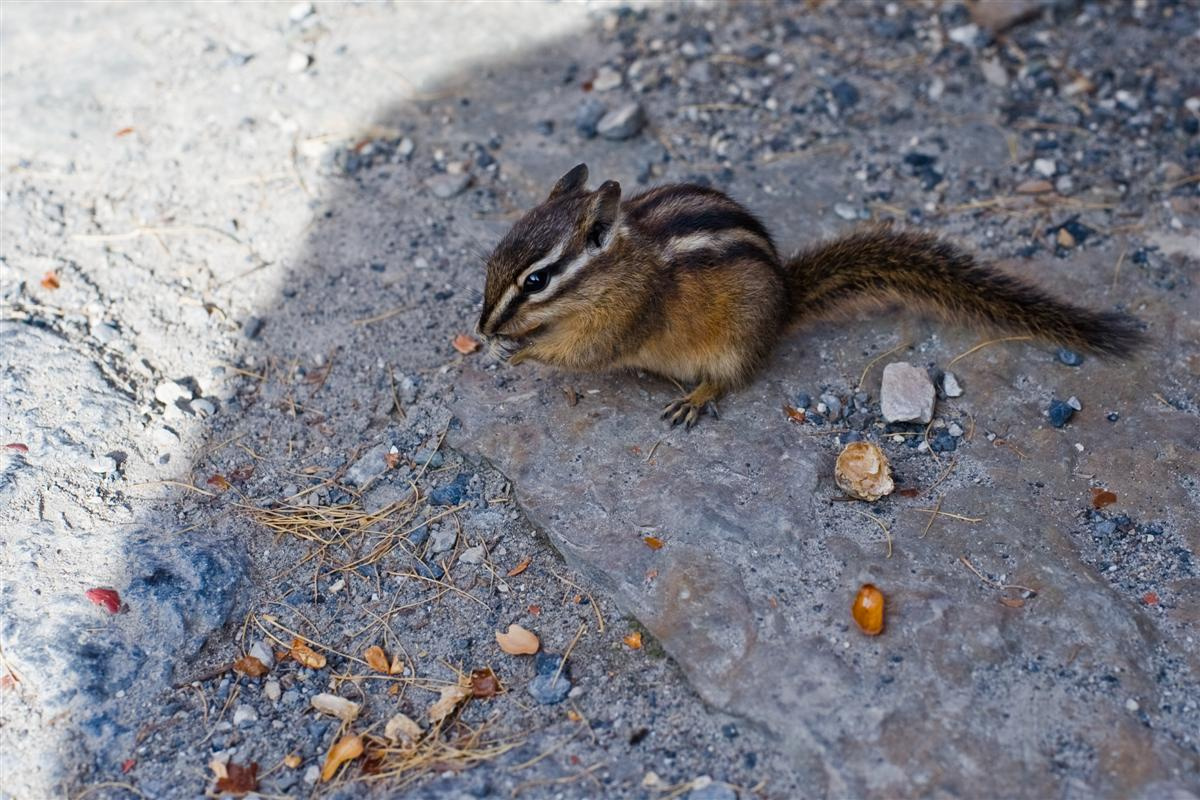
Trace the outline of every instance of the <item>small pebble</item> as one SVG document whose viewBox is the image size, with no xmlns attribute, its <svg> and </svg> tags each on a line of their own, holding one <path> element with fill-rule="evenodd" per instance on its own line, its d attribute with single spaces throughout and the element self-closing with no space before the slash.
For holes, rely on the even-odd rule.
<svg viewBox="0 0 1200 800">
<path fill-rule="evenodd" d="M 470 173 L 464 172 L 456 175 L 448 174 L 437 175 L 427 180 L 426 184 L 438 199 L 450 199 L 464 192 L 469 186 L 472 180 Z"/>
<path fill-rule="evenodd" d="M 320 768 L 315 765 L 310 765 L 305 771 L 303 780 L 306 784 L 313 785 L 317 782 L 320 777 Z"/>
<path fill-rule="evenodd" d="M 539 674 L 529 683 L 528 692 L 539 704 L 550 705 L 558 703 L 565 699 L 571 690 L 572 684 L 562 673 L 555 679 L 554 673 L 549 674 Z"/>
<path fill-rule="evenodd" d="M 1125 703 L 1125 707 L 1128 711 L 1133 712 L 1137 712 L 1140 708 L 1139 702 L 1132 698 L 1128 698 Z"/>
<path fill-rule="evenodd" d="M 1008 85 L 1008 73 L 1001 60 L 997 58 L 985 59 L 980 62 L 980 68 L 987 83 L 1002 89 Z"/>
<path fill-rule="evenodd" d="M 87 469 L 91 472 L 99 474 L 109 474 L 116 471 L 118 466 L 115 460 L 110 456 L 99 456 L 90 460 L 87 464 Z"/>
<path fill-rule="evenodd" d="M 576 130 L 586 138 L 594 138 L 597 134 L 597 125 L 607 112 L 606 105 L 595 98 L 588 98 L 576 109 L 574 122 Z"/>
<path fill-rule="evenodd" d="M 1120 416 L 1118 412 L 1111 412 L 1107 414 L 1106 419 L 1111 422 L 1115 422 L 1119 420 Z"/>
<path fill-rule="evenodd" d="M 257 316 L 250 316 L 244 322 L 242 328 L 242 332 L 245 338 L 252 340 L 257 338 L 265 324 L 265 320 Z"/>
<path fill-rule="evenodd" d="M 609 140 L 623 140 L 631 138 L 640 132 L 646 121 L 645 112 L 639 103 L 631 102 L 606 113 L 597 123 L 596 130 L 599 135 Z"/>
<path fill-rule="evenodd" d="M 195 398 L 189 405 L 190 409 L 198 416 L 202 418 L 212 417 L 216 412 L 216 407 L 211 401 L 204 398 Z"/>
<path fill-rule="evenodd" d="M 161 450 L 168 450 L 179 444 L 180 438 L 176 432 L 166 427 L 159 427 L 153 432 L 152 437 L 154 444 Z"/>
<path fill-rule="evenodd" d="M 1047 412 L 1051 425 L 1057 428 L 1063 428 L 1075 413 L 1075 409 L 1065 402 L 1056 400 L 1051 403 Z"/>
<path fill-rule="evenodd" d="M 930 440 L 930 447 L 935 452 L 951 452 L 957 449 L 957 439 L 945 430 L 937 434 L 937 436 Z"/>
<path fill-rule="evenodd" d="M 608 66 L 601 66 L 597 72 L 596 76 L 592 82 L 592 90 L 599 92 L 605 92 L 620 87 L 623 82 L 623 77 L 620 72 Z"/>
<path fill-rule="evenodd" d="M 457 532 L 452 528 L 443 528 L 434 533 L 431 537 L 430 542 L 430 552 L 434 554 L 439 554 L 451 550 L 454 546 L 457 536 Z"/>
<path fill-rule="evenodd" d="M 822 394 L 820 397 L 821 403 L 826 406 L 826 409 L 820 413 L 827 413 L 830 421 L 838 420 L 841 416 L 842 410 L 842 404 L 838 397 L 831 394 Z"/>
<path fill-rule="evenodd" d="M 1057 165 L 1054 159 L 1044 158 L 1039 158 L 1034 160 L 1033 167 L 1034 171 L 1047 178 L 1052 177 L 1057 173 Z"/>
<path fill-rule="evenodd" d="M 193 393 L 190 388 L 183 384 L 175 381 L 165 381 L 160 383 L 155 387 L 154 394 L 156 399 L 165 405 L 171 405 L 181 400 L 190 401 L 193 397 Z"/>
<path fill-rule="evenodd" d="M 1067 348 L 1060 348 L 1057 352 L 1057 356 L 1060 362 L 1069 366 L 1078 366 L 1083 363 L 1083 359 L 1081 355 Z"/>
<path fill-rule="evenodd" d="M 801 409 L 806 409 L 810 407 L 812 402 L 811 396 L 805 393 L 801 393 L 796 396 L 795 400 L 796 408 Z"/>
<path fill-rule="evenodd" d="M 1072 408 L 1077 411 L 1081 411 L 1082 407 L 1081 403 L 1077 397 L 1071 395 L 1066 402 Z"/>
<path fill-rule="evenodd" d="M 980 29 L 974 24 L 966 24 L 949 30 L 948 35 L 951 41 L 969 47 L 974 47 L 977 43 L 980 33 Z"/>
<path fill-rule="evenodd" d="M 856 105 L 860 99 L 860 92 L 854 85 L 846 81 L 839 81 L 832 86 L 830 90 L 834 100 L 840 109 L 847 109 Z"/>
<path fill-rule="evenodd" d="M 420 467 L 428 465 L 429 469 L 438 469 L 444 464 L 444 456 L 440 451 L 436 451 L 431 448 L 424 447 L 419 449 L 414 453 L 413 458 L 414 463 Z"/>
<path fill-rule="evenodd" d="M 963 436 L 964 431 L 958 423 L 952 423 L 947 427 L 947 432 L 953 437 L 957 438 Z"/>
<path fill-rule="evenodd" d="M 451 484 L 437 488 L 430 492 L 429 497 L 430 504 L 436 506 L 453 506 L 462 503 L 466 492 L 469 476 L 465 473 L 460 473 Z"/>
<path fill-rule="evenodd" d="M 477 545 L 467 549 L 459 556 L 459 561 L 466 564 L 478 564 L 483 562 L 485 553 L 483 545 Z"/>
<path fill-rule="evenodd" d="M 315 8 L 311 2 L 301 2 L 293 5 L 289 8 L 288 17 L 291 22 L 298 22 L 315 13 Z"/>
<path fill-rule="evenodd" d="M 857 220 L 859 217 L 858 209 L 848 203 L 841 202 L 834 204 L 834 212 L 841 218 L 845 220 Z"/>
<path fill-rule="evenodd" d="M 275 663 L 275 659 L 270 647 L 261 639 L 254 642 L 247 653 L 252 656 L 262 663 L 267 669 L 271 669 Z"/>
<path fill-rule="evenodd" d="M 287 69 L 290 73 L 297 74 L 301 73 L 307 70 L 313 61 L 313 57 L 305 53 L 293 52 L 289 57 L 287 64 Z"/>
<path fill-rule="evenodd" d="M 233 715 L 233 725 L 240 727 L 244 724 L 252 723 L 258 721 L 258 715 L 254 708 L 245 704 L 239 704 L 236 708 Z"/>
<path fill-rule="evenodd" d="M 942 383 L 943 393 L 948 397 L 952 398 L 962 396 L 963 390 L 955 375 L 950 372 L 944 372 L 942 379 Z"/>
</svg>

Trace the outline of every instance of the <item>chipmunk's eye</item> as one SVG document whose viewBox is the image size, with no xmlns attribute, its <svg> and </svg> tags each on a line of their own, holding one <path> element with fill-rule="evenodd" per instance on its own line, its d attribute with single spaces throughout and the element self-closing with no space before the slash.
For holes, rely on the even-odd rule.
<svg viewBox="0 0 1200 800">
<path fill-rule="evenodd" d="M 529 274 L 525 279 L 522 285 L 522 290 L 528 294 L 533 294 L 541 291 L 546 288 L 549 282 L 549 268 L 543 268 Z"/>
</svg>

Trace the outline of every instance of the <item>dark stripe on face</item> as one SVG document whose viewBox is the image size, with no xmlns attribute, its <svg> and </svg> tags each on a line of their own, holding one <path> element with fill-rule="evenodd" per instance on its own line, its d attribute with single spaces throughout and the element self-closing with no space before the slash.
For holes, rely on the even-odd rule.
<svg viewBox="0 0 1200 800">
<path fill-rule="evenodd" d="M 538 296 L 534 294 L 527 294 L 523 291 L 519 291 L 493 325 L 493 330 L 498 331 L 515 316 L 517 312 L 529 298 Z M 548 280 L 559 274 L 562 270 L 577 254 L 567 254 L 541 269 L 546 270 Z M 551 287 L 547 284 L 547 289 Z"/>
</svg>

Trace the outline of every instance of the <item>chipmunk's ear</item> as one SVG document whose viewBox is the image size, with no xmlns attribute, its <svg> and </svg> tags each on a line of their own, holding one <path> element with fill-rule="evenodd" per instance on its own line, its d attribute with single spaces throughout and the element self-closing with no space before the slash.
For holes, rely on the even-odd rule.
<svg viewBox="0 0 1200 800">
<path fill-rule="evenodd" d="M 612 239 L 612 234 L 616 227 L 620 204 L 621 188 L 617 181 L 610 180 L 602 184 L 591 196 L 585 220 L 588 229 L 587 236 L 587 246 L 602 250 Z"/>
<path fill-rule="evenodd" d="M 581 163 L 562 176 L 554 186 L 546 200 L 552 200 L 558 197 L 580 191 L 585 187 L 589 172 L 587 165 Z"/>
</svg>

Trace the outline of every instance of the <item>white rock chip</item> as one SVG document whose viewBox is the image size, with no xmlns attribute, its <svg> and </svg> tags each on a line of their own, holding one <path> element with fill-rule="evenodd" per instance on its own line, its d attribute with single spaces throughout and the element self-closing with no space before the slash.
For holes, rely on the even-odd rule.
<svg viewBox="0 0 1200 800">
<path fill-rule="evenodd" d="M 592 87 L 594 91 L 601 92 L 608 91 L 620 87 L 623 82 L 623 77 L 620 72 L 608 66 L 603 66 L 598 69 L 596 77 L 592 80 Z"/>
<path fill-rule="evenodd" d="M 159 427 L 153 431 L 152 438 L 155 446 L 162 450 L 168 450 L 178 445 L 180 441 L 179 435 L 174 431 L 166 427 Z"/>
<path fill-rule="evenodd" d="M 253 707 L 245 704 L 239 704 L 236 708 L 233 715 L 233 725 L 240 727 L 245 724 L 249 724 L 257 721 L 258 717 L 257 713 Z"/>
<path fill-rule="evenodd" d="M 110 456 L 98 456 L 87 462 L 87 469 L 93 473 L 102 474 L 108 474 L 116 471 L 117 467 L 116 461 Z"/>
<path fill-rule="evenodd" d="M 248 652 L 248 654 L 252 656 L 262 663 L 267 669 L 271 669 L 275 663 L 274 656 L 270 648 L 264 641 L 260 639 L 253 643 Z"/>
<path fill-rule="evenodd" d="M 884 367 L 880 394 L 881 410 L 884 417 L 888 422 L 900 422 L 911 421 L 927 423 L 931 420 L 935 401 L 935 390 L 925 370 L 904 362 L 895 362 Z"/>
<path fill-rule="evenodd" d="M 171 405 L 180 400 L 190 401 L 193 397 L 192 391 L 185 385 L 175 381 L 164 381 L 155 386 L 154 395 L 157 400 L 165 405 Z"/>
<path fill-rule="evenodd" d="M 958 397 L 963 394 L 963 390 L 956 377 L 952 372 L 944 372 L 942 380 L 942 388 L 945 395 L 952 398 Z"/>
<path fill-rule="evenodd" d="M 287 68 L 288 72 L 296 74 L 301 73 L 307 70 L 313 61 L 312 57 L 307 54 L 299 52 L 293 52 L 289 57 L 287 64 Z"/>
<path fill-rule="evenodd" d="M 596 130 L 599 135 L 610 140 L 622 140 L 630 138 L 640 132 L 646 121 L 645 112 L 639 103 L 632 102 L 606 113 L 598 122 Z"/>
</svg>

